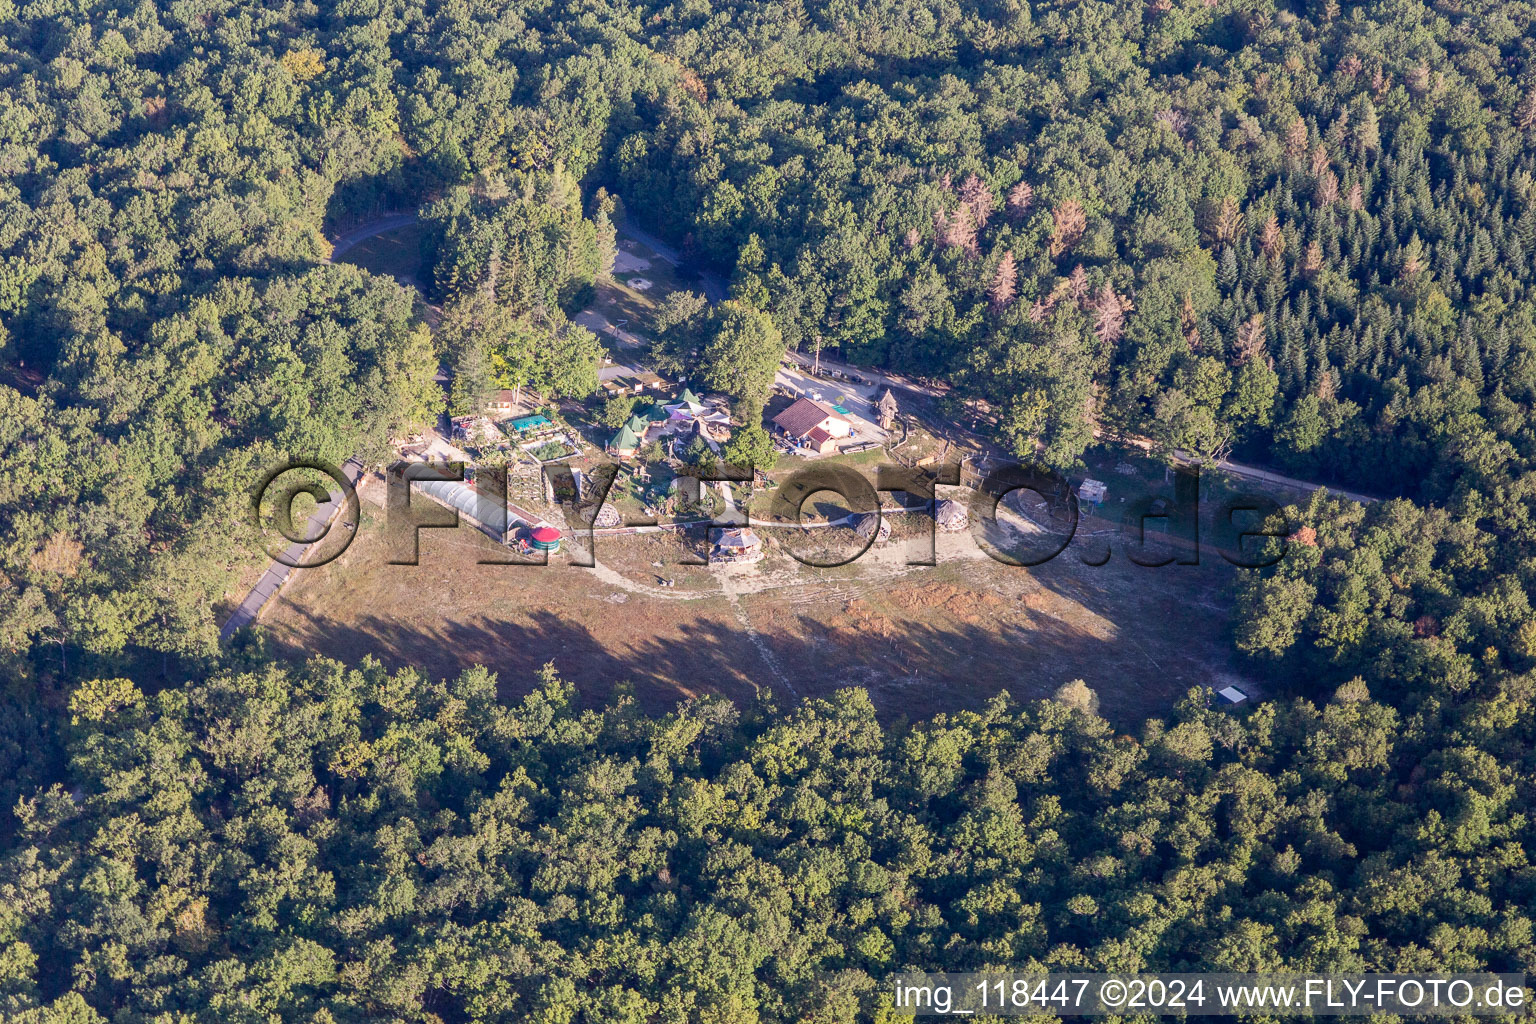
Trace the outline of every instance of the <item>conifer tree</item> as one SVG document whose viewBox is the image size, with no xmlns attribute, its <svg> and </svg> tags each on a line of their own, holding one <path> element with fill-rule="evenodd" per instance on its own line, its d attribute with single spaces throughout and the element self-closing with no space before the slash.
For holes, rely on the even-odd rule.
<svg viewBox="0 0 1536 1024">
<path fill-rule="evenodd" d="M 1005 251 L 997 267 L 987 293 L 992 311 L 996 313 L 1003 311 L 1011 304 L 1017 292 L 1017 271 L 1015 259 L 1012 251 Z"/>
<path fill-rule="evenodd" d="M 1008 216 L 1015 221 L 1020 220 L 1027 214 L 1033 203 L 1034 191 L 1031 185 L 1021 180 L 1011 188 L 1008 194 L 1006 208 Z"/>
<path fill-rule="evenodd" d="M 1086 216 L 1083 207 L 1074 199 L 1065 199 L 1052 210 L 1053 225 L 1050 252 L 1053 257 L 1058 257 L 1071 249 L 1081 238 L 1086 227 Z"/>
</svg>

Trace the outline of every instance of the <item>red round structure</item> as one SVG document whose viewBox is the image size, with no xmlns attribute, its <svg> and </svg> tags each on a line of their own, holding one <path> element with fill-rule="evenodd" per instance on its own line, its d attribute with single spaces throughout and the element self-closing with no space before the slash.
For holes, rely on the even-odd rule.
<svg viewBox="0 0 1536 1024">
<path fill-rule="evenodd" d="M 562 536 L 561 531 L 549 525 L 543 525 L 532 528 L 529 535 L 533 549 L 551 552 L 558 551 Z"/>
</svg>

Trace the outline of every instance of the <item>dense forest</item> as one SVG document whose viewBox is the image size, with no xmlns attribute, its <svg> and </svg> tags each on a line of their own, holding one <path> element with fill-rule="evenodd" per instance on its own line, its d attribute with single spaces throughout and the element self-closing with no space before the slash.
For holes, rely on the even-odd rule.
<svg viewBox="0 0 1536 1024">
<path fill-rule="evenodd" d="M 1536 64 L 1530 3 L 1480 0 L 1278 3 L 1268 0 L 903 0 L 494 3 L 0 1 L 0 1018 L 24 1021 L 826 1021 L 879 1019 L 878 978 L 909 967 L 1536 969 L 1536 807 L 1536 500 L 1529 463 L 1536 451 Z M 1239 716 L 1208 711 L 1200 695 L 1126 735 L 1104 723 L 1083 687 L 1026 707 L 1005 701 L 925 723 L 880 725 L 862 693 L 794 708 L 699 701 L 652 720 L 626 702 L 584 710 L 555 678 L 518 708 L 499 705 L 486 672 L 442 682 L 374 666 L 280 665 L 254 641 L 220 653 L 212 605 L 252 559 L 247 489 L 282 458 L 377 459 L 445 405 L 432 375 L 449 367 L 460 410 L 497 385 L 584 397 L 595 383 L 597 341 L 569 321 L 613 264 L 615 225 L 627 216 L 730 281 L 730 302 L 678 298 L 662 311 L 656 357 L 705 383 L 770 365 L 779 345 L 947 380 L 954 405 L 1016 454 L 1071 468 L 1102 431 L 1208 456 L 1226 454 L 1398 499 L 1364 508 L 1322 496 L 1296 512 L 1289 557 L 1235 592 L 1234 645 L 1286 697 Z M 436 333 L 410 289 L 330 258 L 329 236 L 399 209 L 420 214 Z"/>
<path fill-rule="evenodd" d="M 1452 709 L 1397 711 L 1354 679 L 1324 701 L 1266 705 L 1242 721 L 1196 696 L 1134 739 L 1108 727 L 1081 683 L 1025 707 L 1005 699 L 911 728 L 883 729 L 862 690 L 788 709 L 705 699 L 652 719 L 621 698 L 604 711 L 581 711 L 553 674 L 516 708 L 497 702 L 494 677 L 476 670 L 448 682 L 319 660 L 302 667 L 241 667 L 150 697 L 124 679 L 97 680 L 72 695 L 68 731 L 72 791 L 58 785 L 18 804 L 18 836 L 0 871 L 0 1013 L 17 1022 L 254 1021 L 835 1022 L 902 1020 L 881 1007 L 880 982 L 893 969 L 1461 971 L 1484 966 L 1527 971 L 1535 962 L 1531 715 L 1495 697 Z"/>
<path fill-rule="evenodd" d="M 1313 477 L 1370 483 L 1382 492 L 1437 498 L 1455 485 L 1488 486 L 1529 458 L 1536 225 L 1529 4 L 1397 2 L 1353 7 L 1156 0 L 1140 3 L 889 5 L 801 13 L 797 5 L 657 14 L 652 35 L 694 71 L 699 102 L 681 102 L 617 143 L 610 172 L 631 202 L 681 232 L 703 259 L 733 269 L 736 294 L 770 309 L 789 344 L 952 379 L 995 414 L 999 435 L 1018 452 L 1070 465 L 1098 425 L 1207 455 L 1232 450 Z"/>
</svg>

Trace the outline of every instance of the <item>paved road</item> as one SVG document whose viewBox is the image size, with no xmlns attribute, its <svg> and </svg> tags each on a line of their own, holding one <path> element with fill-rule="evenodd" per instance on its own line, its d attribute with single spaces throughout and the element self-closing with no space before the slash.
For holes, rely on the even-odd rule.
<svg viewBox="0 0 1536 1024">
<path fill-rule="evenodd" d="M 631 217 L 626 216 L 618 227 L 621 233 L 634 239 L 649 247 L 657 254 L 675 267 L 681 267 L 684 262 L 677 250 L 650 233 L 640 228 Z M 728 287 L 726 281 L 721 275 L 708 271 L 699 271 L 698 276 L 705 297 L 712 303 L 717 303 L 728 298 Z"/>
<path fill-rule="evenodd" d="M 936 387 L 915 382 L 900 376 L 851 366 L 822 358 L 820 364 L 823 369 L 830 369 L 873 382 L 869 384 L 816 378 L 787 367 L 781 368 L 777 381 L 796 391 L 816 390 L 830 397 L 838 393 L 856 395 L 867 403 L 887 386 L 916 392 L 932 397 L 940 397 L 946 389 L 942 384 Z M 1216 469 L 1234 476 L 1309 493 L 1325 488 L 1332 494 L 1357 502 L 1372 503 L 1383 499 L 1332 485 L 1298 479 L 1260 467 L 1222 459 L 1210 465 Z M 1149 450 L 1154 446 L 1147 438 L 1110 438 L 1095 429 L 1095 436 Z M 800 367 L 811 367 L 813 358 L 797 351 L 787 352 L 786 359 Z M 1176 456 L 1186 463 L 1196 461 L 1179 452 Z"/>
<path fill-rule="evenodd" d="M 821 367 L 873 382 L 865 385 L 849 381 L 829 381 L 811 377 L 790 367 L 781 368 L 776 381 L 798 393 L 820 390 L 825 396 L 837 393 L 853 396 L 869 405 L 886 386 L 910 391 L 939 398 L 945 389 L 920 383 L 895 374 L 859 368 L 833 360 L 820 359 Z M 1349 500 L 1372 504 L 1380 498 L 1344 488 L 1294 478 L 1259 467 L 1224 459 L 1214 464 L 1215 468 L 1235 476 L 1309 493 L 1324 488 Z M 418 222 L 417 213 L 407 212 L 384 217 L 336 237 L 333 246 L 333 259 L 368 238 Z M 684 262 L 676 249 L 639 227 L 627 216 L 621 226 L 623 233 L 643 243 L 676 267 Z M 612 325 L 597 313 L 589 311 L 576 318 L 595 331 L 603 330 L 629 345 L 641 345 L 643 339 Z M 721 301 L 729 294 L 723 277 L 705 270 L 698 275 L 707 298 L 713 303 Z M 641 371 L 638 365 L 615 364 L 599 371 L 602 380 Z M 785 358 L 803 368 L 814 364 L 814 358 L 793 350 Z M 1143 439 L 1121 439 L 1144 449 L 1150 442 Z"/>
<path fill-rule="evenodd" d="M 275 559 L 221 628 L 220 641 L 226 641 L 238 630 L 253 623 L 262 609 L 286 584 L 294 568 Z M 283 552 L 287 562 L 302 563 L 313 547 L 329 535 L 327 527 L 346 505 L 340 490 L 330 492 L 330 500 L 317 506 L 306 522 L 301 535 L 307 537 L 313 536 L 317 538 L 313 543 L 294 542 Z M 363 473 L 363 465 L 355 459 L 349 459 L 340 470 L 354 488 Z"/>
<path fill-rule="evenodd" d="M 786 354 L 786 363 L 776 374 L 776 382 L 796 393 L 820 392 L 827 400 L 843 395 L 845 407 L 853 409 L 862 436 L 879 438 L 886 436 L 874 423 L 874 402 L 887 386 L 932 397 L 942 397 L 948 386 L 920 383 L 897 374 L 862 368 L 824 358 L 818 361 L 821 369 L 839 371 L 852 380 L 829 380 L 810 376 L 807 371 L 817 360 L 793 350 Z M 221 630 L 221 640 L 254 621 L 265 603 L 281 588 L 293 570 L 275 561 Z M 419 218 L 414 211 L 387 215 L 344 233 L 333 240 L 332 260 L 371 237 L 415 224 Z M 1221 459 L 1214 467 L 1231 475 L 1310 493 L 1328 485 L 1293 478 L 1257 467 Z M 684 262 L 677 250 L 626 217 L 619 230 L 651 248 L 658 256 L 679 267 Z M 643 346 L 643 339 L 612 324 L 595 311 L 584 311 L 574 319 L 593 330 L 606 332 L 629 346 Z M 720 275 L 702 270 L 698 278 L 707 299 L 716 304 L 729 296 L 725 281 Z M 644 371 L 637 362 L 615 363 L 598 371 L 601 380 Z M 304 535 L 319 531 L 320 518 L 327 521 L 341 507 L 337 498 L 316 510 Z M 1366 504 L 1380 499 L 1356 492 L 1330 487 L 1330 492 Z M 344 468 L 354 485 L 363 468 L 350 460 Z M 290 546 L 288 561 L 299 561 L 310 545 Z M 1120 439 L 1144 448 L 1151 444 L 1144 439 Z"/>
<path fill-rule="evenodd" d="M 856 376 L 872 383 L 817 378 L 798 371 L 798 367 L 809 368 L 813 362 L 812 358 L 794 351 L 787 353 L 787 358 L 794 366 L 781 367 L 776 381 L 796 392 L 818 391 L 829 399 L 839 394 L 856 396 L 862 406 L 868 407 L 870 419 L 874 416 L 873 401 L 888 386 L 936 397 L 944 393 L 940 388 L 917 383 L 896 375 L 863 369 L 823 359 L 820 367 Z M 1332 485 L 1298 479 L 1260 467 L 1224 459 L 1206 465 L 1233 476 L 1309 493 L 1326 488 L 1330 493 L 1350 500 L 1368 504 L 1382 500 L 1378 497 Z M 1096 437 L 1151 451 L 1154 442 L 1145 438 L 1111 437 L 1095 430 Z M 1198 461 L 1184 453 L 1175 453 L 1175 457 L 1186 464 Z"/>
<path fill-rule="evenodd" d="M 1365 504 L 1380 502 L 1382 498 L 1344 489 L 1336 486 L 1297 479 L 1260 468 L 1233 462 L 1223 459 L 1214 463 L 1214 468 L 1231 475 L 1295 489 L 1309 493 L 1325 489 L 1331 494 Z"/>
<path fill-rule="evenodd" d="M 750 515 L 746 510 L 739 508 L 735 501 L 730 484 L 725 481 L 717 481 L 716 486 L 722 498 L 724 505 L 724 511 L 718 521 L 736 523 L 743 525 L 750 525 Z"/>
<path fill-rule="evenodd" d="M 856 388 L 861 395 L 872 395 L 876 396 L 887 387 L 914 392 L 930 397 L 942 397 L 948 387 L 936 387 L 914 381 L 900 375 L 860 368 L 822 357 L 818 364 L 823 371 L 832 370 L 870 383 L 863 384 L 825 381 L 825 387 Z M 812 357 L 798 351 L 788 351 L 785 358 L 801 367 L 810 368 L 817 363 Z"/>
<path fill-rule="evenodd" d="M 274 559 L 255 585 L 220 628 L 220 641 L 227 641 L 238 630 L 254 623 L 265 606 L 287 582 L 294 568 Z M 419 216 L 413 211 L 387 215 L 343 233 L 332 240 L 332 252 L 326 262 L 331 262 L 365 240 L 387 232 L 415 224 Z M 330 501 L 319 505 L 306 522 L 302 536 L 318 535 L 321 540 L 329 534 L 320 532 L 344 506 L 341 491 L 332 491 Z M 301 562 L 314 545 L 296 541 L 283 552 L 288 562 Z M 340 468 L 354 488 L 363 473 L 363 466 L 353 457 Z"/>
<path fill-rule="evenodd" d="M 1298 479 L 1258 467 L 1222 459 L 1210 464 L 1181 451 L 1175 451 L 1174 456 L 1175 460 L 1187 465 L 1199 464 L 1238 477 L 1309 493 L 1325 488 L 1331 494 L 1368 505 L 1383 500 L 1379 497 L 1345 489 L 1333 485 Z M 1095 429 L 1094 434 L 1096 438 L 1150 451 L 1154 448 L 1154 443 L 1147 438 L 1113 436 Z"/>
<path fill-rule="evenodd" d="M 364 241 L 377 235 L 415 224 L 418 220 L 418 214 L 413 211 L 386 215 L 376 220 L 357 227 L 336 237 L 332 242 L 333 246 L 329 261 L 333 261 L 352 248 Z"/>
</svg>

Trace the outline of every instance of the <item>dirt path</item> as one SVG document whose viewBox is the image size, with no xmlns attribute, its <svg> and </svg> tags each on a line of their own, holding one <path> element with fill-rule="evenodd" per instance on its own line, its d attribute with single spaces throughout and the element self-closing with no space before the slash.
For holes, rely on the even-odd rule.
<svg viewBox="0 0 1536 1024">
<path fill-rule="evenodd" d="M 781 665 L 779 660 L 765 639 L 752 623 L 739 593 L 731 593 L 727 587 L 728 600 L 736 622 L 776 681 L 793 697 L 798 698 L 799 694 Z"/>
<path fill-rule="evenodd" d="M 671 588 L 653 587 L 635 581 L 597 561 L 591 570 L 599 581 L 626 592 L 664 601 L 702 601 L 725 597 L 737 625 L 750 643 L 775 683 L 796 699 L 801 696 L 767 640 L 754 624 L 742 598 L 771 591 L 803 588 L 809 584 L 804 575 L 792 569 L 762 570 L 759 564 L 715 566 L 711 573 L 717 588 L 679 592 Z M 858 589 L 862 591 L 874 581 L 884 585 L 930 567 L 923 565 L 908 565 L 905 545 L 894 544 L 884 547 L 870 547 L 858 560 L 863 565 L 870 566 L 858 580 Z M 957 534 L 938 533 L 935 539 L 935 554 L 938 561 L 961 558 L 986 559 L 987 555 L 972 542 L 969 531 Z"/>
<path fill-rule="evenodd" d="M 776 590 L 807 586 L 805 575 L 792 570 L 778 569 L 763 570 L 758 564 L 712 566 L 711 574 L 717 583 L 717 588 L 681 591 L 639 583 L 599 561 L 589 570 L 602 582 L 629 592 L 660 600 L 693 601 L 722 597 L 734 598 Z M 857 560 L 861 566 L 872 565 L 880 567 L 873 577 L 894 579 L 929 568 L 927 565 L 907 565 L 908 551 L 902 543 L 883 546 L 872 546 Z M 974 543 L 969 530 L 952 534 L 940 532 L 935 536 L 935 555 L 939 561 L 988 559 L 988 555 Z"/>
<path fill-rule="evenodd" d="M 681 267 L 684 262 L 680 253 L 657 237 L 638 227 L 632 218 L 626 217 L 620 227 L 621 233 L 639 241 L 675 267 Z M 728 296 L 728 287 L 723 277 L 710 271 L 699 271 L 698 276 L 705 296 L 712 304 L 724 301 Z"/>
</svg>

